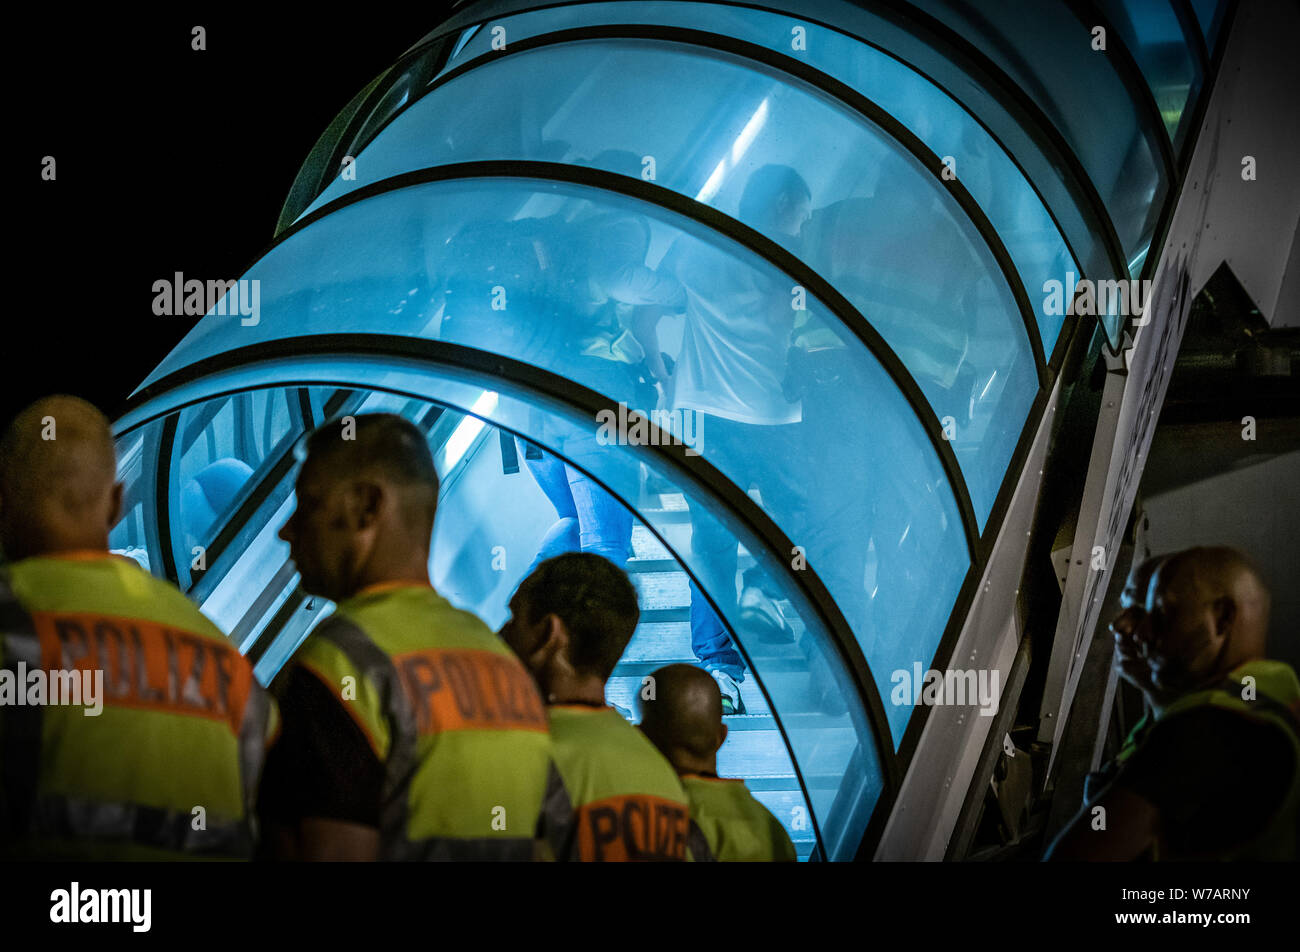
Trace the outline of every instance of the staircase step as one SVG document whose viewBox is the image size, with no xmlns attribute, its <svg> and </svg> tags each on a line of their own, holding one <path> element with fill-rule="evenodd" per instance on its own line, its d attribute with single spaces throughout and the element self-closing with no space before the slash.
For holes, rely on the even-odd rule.
<svg viewBox="0 0 1300 952">
<path fill-rule="evenodd" d="M 730 732 L 718 754 L 718 772 L 720 776 L 742 777 L 747 778 L 789 776 L 794 772 L 780 733 L 774 729 L 765 731 L 758 730 Z"/>
<path fill-rule="evenodd" d="M 642 611 L 640 616 L 642 624 L 649 623 L 656 623 L 689 622 L 689 608 L 684 606 L 679 608 L 660 608 Z"/>
<path fill-rule="evenodd" d="M 690 593 L 686 575 L 680 571 L 639 574 L 630 576 L 638 592 L 640 606 L 644 617 L 647 612 L 662 609 L 688 609 L 690 604 Z"/>
<path fill-rule="evenodd" d="M 770 714 L 756 714 L 747 713 L 738 715 L 724 715 L 723 720 L 728 728 L 729 733 L 736 731 L 767 730 L 777 731 L 777 724 L 775 718 Z"/>
<path fill-rule="evenodd" d="M 625 563 L 625 570 L 629 575 L 634 577 L 641 574 L 677 572 L 682 571 L 678 563 L 672 558 L 634 558 Z"/>
<path fill-rule="evenodd" d="M 806 855 L 815 844 L 815 836 L 808 809 L 801 790 L 796 787 L 792 789 L 782 790 L 751 790 L 754 796 L 786 829 L 801 856 Z M 800 850 L 801 843 L 805 848 Z"/>
<path fill-rule="evenodd" d="M 637 628 L 619 663 L 652 661 L 659 665 L 680 661 L 693 662 L 691 649 L 689 620 L 671 622 L 642 622 Z"/>
<path fill-rule="evenodd" d="M 670 551 L 645 525 L 635 523 L 632 532 L 632 541 L 633 557 L 638 558 L 667 559 L 673 558 Z M 687 523 L 665 525 L 662 530 L 669 545 L 683 552 L 688 552 L 691 532 Z"/>
</svg>

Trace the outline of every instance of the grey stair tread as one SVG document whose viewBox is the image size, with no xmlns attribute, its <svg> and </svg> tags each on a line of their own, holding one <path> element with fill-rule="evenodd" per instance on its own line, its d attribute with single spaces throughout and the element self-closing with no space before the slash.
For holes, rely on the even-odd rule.
<svg viewBox="0 0 1300 952">
<path fill-rule="evenodd" d="M 675 559 L 669 558 L 635 557 L 627 561 L 624 567 L 626 572 L 633 577 L 643 574 L 658 573 L 681 572 L 681 568 Z"/>
<path fill-rule="evenodd" d="M 689 618 L 678 621 L 642 621 L 625 651 L 622 659 L 623 663 L 647 660 L 680 661 L 697 664 L 692 651 Z M 742 643 L 761 671 L 776 671 L 795 672 L 808 670 L 809 665 L 797 644 L 769 644 L 750 639 Z"/>
<path fill-rule="evenodd" d="M 795 713 L 783 715 L 779 726 L 774 716 L 769 713 L 753 713 L 748 712 L 738 715 L 725 715 L 724 720 L 730 730 L 756 730 L 785 728 L 796 733 L 811 731 L 842 730 L 853 733 L 853 725 L 847 716 L 834 716 L 821 713 Z"/>
<path fill-rule="evenodd" d="M 689 509 L 684 506 L 680 508 L 659 508 L 653 507 L 640 509 L 639 514 L 644 521 L 658 526 L 671 526 L 684 525 L 689 526 L 691 521 Z"/>
<path fill-rule="evenodd" d="M 689 620 L 677 622 L 642 622 L 637 628 L 623 655 L 622 661 L 634 661 L 664 659 L 665 662 L 691 659 Z"/>
<path fill-rule="evenodd" d="M 729 732 L 727 738 L 718 754 L 718 775 L 747 778 L 790 775 L 794 773 L 786 748 L 778 731 L 745 731 Z"/>
<path fill-rule="evenodd" d="M 685 510 L 687 506 L 684 495 L 679 492 L 665 492 L 667 493 L 655 494 L 660 508 L 664 510 L 680 511 Z"/>
<path fill-rule="evenodd" d="M 751 791 L 756 799 L 780 822 L 797 847 L 802 840 L 810 846 L 816 842 L 811 815 L 801 791 L 797 788 L 788 790 L 769 790 Z"/>
<path fill-rule="evenodd" d="M 632 712 L 639 721 L 640 711 L 640 693 L 642 685 L 641 677 L 620 677 L 616 676 L 611 678 L 606 682 L 605 694 L 607 702 L 621 707 Z"/>
<path fill-rule="evenodd" d="M 632 540 L 633 556 L 640 558 L 669 558 L 673 557 L 668 548 L 645 526 L 638 524 L 633 526 Z M 679 552 L 690 553 L 691 526 L 684 522 L 664 524 L 655 521 L 656 528 L 664 535 L 668 546 Z"/>
<path fill-rule="evenodd" d="M 641 611 L 641 619 L 642 623 L 651 622 L 660 623 L 689 621 L 689 607 L 677 607 L 675 608 L 658 608 Z"/>
<path fill-rule="evenodd" d="M 690 603 L 690 593 L 686 575 L 679 571 L 669 573 L 663 572 L 631 575 L 632 580 L 638 592 L 640 606 L 643 611 L 667 608 L 688 608 Z"/>
<path fill-rule="evenodd" d="M 757 795 L 760 791 L 767 792 L 790 791 L 800 791 L 798 779 L 792 771 L 785 774 L 778 774 L 767 776 L 747 776 L 743 777 L 747 787 Z"/>
<path fill-rule="evenodd" d="M 747 713 L 737 715 L 724 715 L 723 720 L 729 731 L 768 730 L 777 730 L 778 728 L 775 718 L 770 714 Z"/>
</svg>

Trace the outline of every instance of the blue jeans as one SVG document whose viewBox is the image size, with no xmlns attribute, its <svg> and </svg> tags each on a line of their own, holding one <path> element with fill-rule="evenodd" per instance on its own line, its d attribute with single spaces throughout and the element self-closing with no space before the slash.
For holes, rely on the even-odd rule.
<svg viewBox="0 0 1300 952">
<path fill-rule="evenodd" d="M 544 452 L 540 459 L 527 459 L 525 443 L 520 442 L 520 453 L 538 485 L 556 510 L 558 520 L 545 535 L 527 574 L 531 574 L 542 561 L 564 553 L 581 551 L 601 555 L 622 569 L 631 555 L 632 514 L 621 503 L 588 477 L 556 456 Z"/>
<path fill-rule="evenodd" d="M 708 415 L 701 422 L 701 435 L 706 457 L 716 466 L 729 472 L 756 474 L 758 487 L 767 509 L 781 514 L 788 520 L 802 518 L 808 490 L 800 482 L 802 474 L 795 469 L 801 461 L 772 448 L 797 446 L 793 441 L 801 437 L 800 424 L 764 425 L 748 424 Z M 692 650 L 703 667 L 722 671 L 738 681 L 744 677 L 745 665 L 721 620 L 692 581 L 690 617 Z M 722 578 L 722 590 L 716 593 L 724 613 L 733 613 L 737 604 L 735 577 L 738 566 L 737 539 L 718 524 L 701 520 L 692 531 L 692 550 L 697 560 L 716 569 Z M 753 584 L 760 580 L 746 577 L 744 584 Z"/>
<path fill-rule="evenodd" d="M 693 580 L 690 583 L 690 622 L 692 651 L 705 669 L 722 671 L 737 681 L 743 680 L 745 667 L 743 659 L 735 647 L 720 618 L 705 599 Z"/>
</svg>

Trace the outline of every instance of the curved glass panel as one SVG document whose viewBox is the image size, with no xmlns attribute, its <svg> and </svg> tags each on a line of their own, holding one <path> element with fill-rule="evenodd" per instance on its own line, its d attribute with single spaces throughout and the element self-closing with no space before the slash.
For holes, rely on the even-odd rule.
<svg viewBox="0 0 1300 952">
<path fill-rule="evenodd" d="M 529 36 L 585 25 L 631 23 L 702 29 L 743 40 L 798 59 L 860 92 L 909 129 L 938 157 L 952 157 L 952 166 L 1007 248 L 1035 307 L 1044 353 L 1051 355 L 1064 319 L 1043 304 L 1040 289 L 1047 280 L 1065 281 L 1068 270 L 1079 270 L 1049 213 L 1019 168 L 982 125 L 939 87 L 895 58 L 840 32 L 784 14 L 704 3 L 621 2 L 573 5 L 529 12 L 493 21 L 505 28 L 512 43 Z M 439 75 L 490 51 L 491 33 L 480 30 L 455 52 Z M 352 184 L 334 183 L 329 195 Z"/>
<path fill-rule="evenodd" d="M 491 544 L 520 531 L 515 521 L 498 518 L 504 492 L 486 492 L 484 483 L 501 482 L 491 425 L 523 433 L 551 454 L 586 458 L 599 485 L 634 510 L 649 536 L 634 557 L 667 558 L 691 572 L 705 591 L 724 592 L 736 581 L 691 544 L 698 534 L 724 534 L 747 553 L 748 573 L 780 603 L 797 637 L 783 646 L 758 645 L 736 621 L 737 607 L 718 602 L 730 629 L 747 654 L 748 667 L 767 697 L 745 692 L 756 712 L 742 725 L 722 760 L 723 770 L 744 775 L 758 796 L 794 827 L 795 838 L 808 840 L 791 809 L 804 802 L 802 791 L 789 785 L 790 768 L 774 731 L 782 730 L 799 768 L 829 859 L 851 859 L 883 786 L 883 773 L 865 710 L 824 625 L 793 582 L 790 568 L 772 556 L 744 525 L 722 511 L 694 482 L 670 471 L 665 461 L 643 446 L 604 447 L 596 454 L 590 420 L 537 396 L 512 397 L 509 383 L 427 366 L 401 370 L 402 358 L 289 358 L 267 365 L 244 367 L 166 395 L 185 400 L 187 392 L 239 389 L 278 378 L 387 388 L 454 406 L 459 413 L 437 418 L 429 436 L 444 481 L 434 545 L 433 577 L 445 595 L 496 622 L 504 615 L 504 603 L 525 562 L 484 588 L 477 576 L 491 571 Z M 246 599 L 274 583 L 287 554 L 270 533 L 282 523 L 286 510 L 268 522 L 243 557 L 257 568 L 242 572 Z M 259 676 L 270 676 L 329 607 L 316 601 L 308 624 L 285 624 L 283 630 L 262 629 L 273 643 L 260 657 L 277 659 L 269 669 L 259 662 Z M 397 392 L 363 391 L 354 397 L 357 412 L 391 408 L 420 421 L 428 418 Z M 646 642 L 663 642 L 660 632 L 642 629 L 627 652 L 655 652 Z M 654 496 L 675 498 L 680 504 L 645 506 L 647 484 L 659 486 Z M 655 597 L 652 586 L 640 582 L 643 605 Z M 622 685 L 611 684 L 610 700 L 623 704 Z M 516 538 L 514 550 L 529 552 L 534 543 Z M 537 522 L 521 534 L 536 536 Z M 278 583 L 292 589 L 293 577 Z"/>
<path fill-rule="evenodd" d="M 571 185 L 485 178 L 414 186 L 345 207 L 273 248 L 244 278 L 261 282 L 261 316 L 256 325 L 212 313 L 155 372 L 151 380 L 230 348 L 299 335 L 366 332 L 451 341 L 536 365 L 656 418 L 690 443 L 740 489 L 750 490 L 823 579 L 853 628 L 885 695 L 892 671 L 932 659 L 970 560 L 954 494 L 913 409 L 867 349 L 815 300 L 757 256 L 699 225 L 644 202 Z M 958 428 L 956 452 L 987 503 L 1001 479 L 1005 460 L 995 464 Z M 643 352 L 665 354 L 675 371 L 657 386 L 634 353 L 641 342 L 630 330 L 643 315 L 665 312 Z M 696 541 L 736 571 L 736 555 L 723 534 Z M 988 418 L 985 433 L 1001 428 L 993 447 L 1020 428 L 1021 415 Z M 844 494 L 842 473 L 853 473 L 864 494 Z M 605 431 L 606 441 L 634 437 L 635 427 Z M 626 252 L 628 233 L 649 239 Z M 900 737 L 907 712 L 900 711 L 892 725 Z"/>
<path fill-rule="evenodd" d="M 1139 66 L 1156 102 L 1171 142 L 1181 143 L 1185 130 L 1184 123 L 1199 92 L 1202 79 L 1200 67 L 1171 3 L 1183 0 L 1098 0 L 1098 4 Z"/>
<path fill-rule="evenodd" d="M 397 118 L 357 160 L 357 186 L 431 164 L 504 158 L 578 160 L 631 176 L 653 170 L 656 183 L 729 213 L 797 254 L 828 280 L 872 323 L 908 367 L 953 439 L 981 526 L 989 513 L 1038 386 L 1024 324 L 994 259 L 964 214 L 919 163 L 873 126 L 785 75 L 737 59 L 658 42 L 599 40 L 515 53 L 442 86 Z M 531 121 L 523 126 L 481 109 L 482 101 L 509 101 Z M 680 91 L 680 76 L 692 75 L 696 96 Z M 321 198 L 328 202 L 345 183 L 336 182 Z M 810 154 L 806 142 L 834 144 Z M 527 80 L 540 75 L 556 78 L 549 85 Z M 527 133 L 546 116 L 538 139 Z"/>
<path fill-rule="evenodd" d="M 1207 49 L 1212 56 L 1216 47 L 1218 35 L 1222 22 L 1224 11 L 1227 5 L 1225 0 L 1189 0 L 1205 38 Z"/>
<path fill-rule="evenodd" d="M 109 534 L 109 547 L 112 552 L 134 559 L 141 566 L 159 577 L 163 576 L 160 544 L 154 513 L 157 448 L 161 424 L 156 422 L 116 441 L 118 479 L 123 485 L 123 516 Z"/>
<path fill-rule="evenodd" d="M 911 0 L 917 6 L 971 40 L 1007 73 L 1038 105 L 1061 132 L 1081 162 L 1105 203 L 1128 261 L 1145 251 L 1169 190 L 1153 137 L 1164 132 L 1146 127 L 1148 117 L 1106 53 L 1091 49 L 1091 24 L 1085 25 L 1065 4 L 1043 3 L 1038 0 L 984 0 L 956 5 L 939 0 Z"/>
<path fill-rule="evenodd" d="M 172 496 L 168 507 L 175 562 L 185 590 L 187 580 L 219 556 L 213 546 L 230 516 L 264 480 L 266 471 L 286 451 L 292 438 L 301 432 L 293 390 L 255 391 L 217 399 L 185 410 L 180 415 L 173 445 Z"/>
</svg>

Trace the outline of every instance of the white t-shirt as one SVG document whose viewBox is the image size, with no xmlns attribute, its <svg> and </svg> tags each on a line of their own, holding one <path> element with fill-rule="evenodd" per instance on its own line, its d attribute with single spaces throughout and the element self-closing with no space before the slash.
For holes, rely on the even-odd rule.
<svg viewBox="0 0 1300 952">
<path fill-rule="evenodd" d="M 777 273 L 758 269 L 691 236 L 681 236 L 675 240 L 659 265 L 660 274 L 673 276 L 684 288 L 686 319 L 673 377 L 671 400 L 673 410 L 694 410 L 745 423 L 771 425 L 800 422 L 801 404 L 788 402 L 781 391 L 794 317 L 791 289 Z"/>
</svg>

